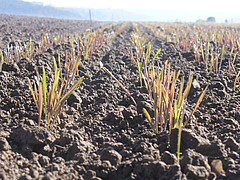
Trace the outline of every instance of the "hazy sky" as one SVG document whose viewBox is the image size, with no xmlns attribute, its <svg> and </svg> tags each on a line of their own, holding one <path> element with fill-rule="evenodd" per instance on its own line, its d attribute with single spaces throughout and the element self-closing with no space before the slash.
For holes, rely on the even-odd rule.
<svg viewBox="0 0 240 180">
<path fill-rule="evenodd" d="M 190 9 L 203 10 L 222 11 L 222 13 L 235 11 L 240 13 L 239 9 L 240 1 L 238 0 L 229 0 L 225 1 L 215 0 L 164 0 L 122 0 L 118 1 L 112 0 L 23 0 L 25 1 L 29 1 L 42 2 L 47 5 L 51 4 L 52 5 L 63 7 L 75 7 L 98 8 L 148 8 L 171 9 Z"/>
<path fill-rule="evenodd" d="M 152 17 L 153 19 L 156 17 L 164 17 L 164 19 L 156 19 L 159 20 L 174 20 L 176 19 L 184 21 L 196 21 L 197 19 L 201 19 L 206 20 L 207 17 L 212 16 L 216 17 L 217 22 L 224 22 L 225 20 L 238 19 L 240 22 L 240 9 L 239 11 L 240 4 L 240 0 L 228 0 L 224 1 L 218 0 L 117 0 L 119 1 L 111 0 L 25 0 L 23 1 L 36 2 L 40 2 L 46 5 L 51 5 L 61 7 L 68 7 L 91 8 L 116 8 L 120 9 L 125 8 L 129 8 L 141 9 L 141 11 L 137 10 L 135 12 L 139 13 L 145 16 Z M 163 14 L 156 13 L 157 10 L 154 10 L 152 8 L 160 10 Z M 153 10 L 142 10 L 144 9 L 151 9 Z"/>
</svg>

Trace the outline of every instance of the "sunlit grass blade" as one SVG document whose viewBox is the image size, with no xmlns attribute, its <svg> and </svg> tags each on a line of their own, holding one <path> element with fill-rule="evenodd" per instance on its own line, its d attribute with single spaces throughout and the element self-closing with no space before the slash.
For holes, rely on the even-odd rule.
<svg viewBox="0 0 240 180">
<path fill-rule="evenodd" d="M 59 104 L 64 102 L 71 94 L 77 87 L 80 83 L 81 84 L 84 79 L 84 77 L 82 77 L 77 80 L 77 81 L 71 88 L 61 99 L 57 105 L 58 107 Z"/>
<path fill-rule="evenodd" d="M 44 66 L 42 68 L 42 86 L 43 100 L 43 109 L 45 117 L 46 119 L 47 115 L 47 85 L 46 72 Z"/>
<path fill-rule="evenodd" d="M 39 109 L 39 105 L 37 100 L 38 98 L 37 99 L 36 89 L 34 89 L 31 82 L 29 78 L 27 77 L 29 88 L 33 97 L 34 101 L 35 104 L 38 109 Z"/>
<path fill-rule="evenodd" d="M 185 89 L 183 96 L 184 99 L 187 98 L 188 95 L 191 88 L 193 79 L 193 75 L 190 75 L 190 77 L 188 81 L 187 86 Z"/>
<path fill-rule="evenodd" d="M 39 108 L 39 112 L 37 113 L 39 113 L 38 122 L 38 126 L 40 126 L 40 122 L 42 117 L 43 105 L 43 88 L 42 90 L 43 86 L 42 88 L 42 82 L 40 82 L 39 85 L 39 106 L 38 104 Z"/>
<path fill-rule="evenodd" d="M 69 97 L 73 91 L 77 88 L 77 86 L 81 84 L 84 79 L 84 77 L 80 77 L 82 78 L 79 78 L 76 82 L 66 94 L 58 101 L 57 101 L 56 105 L 55 105 L 53 110 L 54 114 L 59 114 L 64 103 Z M 53 124 L 56 120 L 56 115 L 53 120 Z"/>
<path fill-rule="evenodd" d="M 158 49 L 157 53 L 154 55 L 153 60 L 154 61 L 161 52 L 163 50 L 161 49 L 162 48 Z"/>
<path fill-rule="evenodd" d="M 198 100 L 193 111 L 191 113 L 187 120 L 184 124 L 184 127 L 187 125 L 190 119 L 196 111 L 200 105 L 207 91 L 208 87 L 207 85 L 206 87 L 203 91 Z"/>
<path fill-rule="evenodd" d="M 152 123 L 152 119 L 150 115 L 146 109 L 144 107 L 143 109 L 143 113 L 150 123 L 151 125 Z"/>
</svg>

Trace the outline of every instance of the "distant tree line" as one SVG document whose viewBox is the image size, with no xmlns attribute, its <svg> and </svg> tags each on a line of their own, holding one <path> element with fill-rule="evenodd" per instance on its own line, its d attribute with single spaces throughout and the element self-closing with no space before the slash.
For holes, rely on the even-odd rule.
<svg viewBox="0 0 240 180">
<path fill-rule="evenodd" d="M 216 21 L 215 17 L 211 17 L 213 16 L 209 17 L 205 20 L 199 19 L 195 22 L 216 22 Z"/>
</svg>

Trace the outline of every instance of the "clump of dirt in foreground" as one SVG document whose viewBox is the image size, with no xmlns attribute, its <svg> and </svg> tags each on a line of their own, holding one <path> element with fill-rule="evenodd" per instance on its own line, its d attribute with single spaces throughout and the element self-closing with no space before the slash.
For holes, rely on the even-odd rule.
<svg viewBox="0 0 240 180">
<path fill-rule="evenodd" d="M 231 91 L 232 85 L 227 86 L 230 78 L 224 75 L 217 76 L 200 69 L 195 68 L 193 64 L 194 56 L 188 52 L 183 52 L 171 44 L 158 40 L 155 36 L 156 48 L 163 48 L 162 60 L 170 59 L 172 65 L 186 73 L 194 68 L 201 88 L 209 84 L 209 89 L 200 107 L 191 122 L 182 133 L 182 153 L 180 163 L 177 163 L 176 155 L 177 130 L 172 131 L 170 145 L 167 141 L 168 135 L 164 132 L 155 135 L 148 122 L 141 112 L 142 107 L 152 109 L 146 90 L 140 87 L 137 70 L 131 59 L 130 33 L 134 26 L 129 22 L 125 27 L 114 39 L 111 44 L 106 44 L 79 67 L 79 73 L 85 77 L 84 81 L 70 97 L 67 103 L 66 110 L 60 114 L 60 122 L 48 127 L 42 122 L 40 127 L 37 126 L 38 113 L 29 90 L 26 77 L 32 78 L 35 72 L 35 65 L 47 65 L 55 53 L 62 53 L 66 50 L 64 45 L 57 49 L 51 48 L 35 56 L 32 60 L 21 60 L 16 63 L 7 63 L 3 65 L 3 70 L 0 74 L 0 179 L 92 179 L 96 180 L 129 179 L 240 179 L 240 132 L 239 128 L 240 116 L 240 91 Z M 85 30 L 91 26 L 87 22 L 58 20 L 41 18 L 6 16 L 1 14 L 0 37 L 1 48 L 9 43 L 21 40 L 25 41 L 31 39 L 38 42 L 43 32 L 54 36 L 67 32 L 70 34 Z M 137 108 L 125 93 L 99 66 L 100 60 L 127 88 L 138 103 Z M 194 103 L 202 90 L 193 88 L 189 96 L 189 103 Z M 110 32 L 115 30 L 117 25 L 112 26 L 104 31 Z M 146 33 L 152 33 L 145 27 Z M 96 23 L 97 27 L 102 23 Z"/>
</svg>

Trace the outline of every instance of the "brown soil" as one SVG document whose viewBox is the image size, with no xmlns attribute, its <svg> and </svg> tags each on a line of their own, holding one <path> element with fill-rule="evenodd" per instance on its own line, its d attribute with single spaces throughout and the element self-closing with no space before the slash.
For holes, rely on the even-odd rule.
<svg viewBox="0 0 240 180">
<path fill-rule="evenodd" d="M 141 111 L 143 106 L 151 111 L 151 103 L 145 89 L 140 87 L 137 69 L 131 60 L 131 53 L 130 33 L 133 29 L 132 23 L 127 23 L 125 29 L 116 36 L 112 43 L 106 44 L 79 68 L 79 73 L 85 77 L 84 81 L 74 93 L 69 98 L 64 112 L 60 116 L 61 121 L 49 127 L 42 122 L 40 127 L 37 126 L 38 114 L 26 81 L 26 77 L 32 78 L 35 72 L 34 66 L 43 64 L 47 66 L 53 55 L 58 52 L 65 51 L 64 46 L 58 49 L 53 48 L 35 56 L 32 61 L 24 59 L 16 63 L 4 64 L 3 70 L 0 74 L 0 179 L 80 179 L 93 180 L 155 179 L 240 179 L 240 89 L 233 91 L 234 76 L 229 75 L 224 71 L 218 76 L 213 73 L 207 73 L 194 63 L 194 55 L 190 52 L 181 51 L 178 47 L 154 37 L 151 40 L 155 47 L 164 49 L 160 58 L 162 62 L 169 59 L 175 69 L 180 69 L 184 75 L 192 71 L 202 88 L 192 88 L 188 98 L 189 108 L 193 107 L 204 87 L 209 84 L 209 88 L 202 103 L 189 124 L 182 132 L 181 161 L 177 164 L 176 155 L 177 129 L 173 130 L 170 139 L 170 144 L 166 143 L 168 137 L 166 132 L 155 134 Z M 89 22 L 0 15 L 0 44 L 2 48 L 11 43 L 18 41 L 26 41 L 31 39 L 37 42 L 41 39 L 43 33 L 48 33 L 52 37 L 65 33 L 71 34 L 81 32 L 90 27 Z M 138 103 L 137 108 L 131 100 L 112 78 L 98 67 L 100 60 L 127 88 Z M 116 25 L 104 31 L 110 32 L 116 30 Z M 145 33 L 152 34 L 148 28 L 141 27 Z M 95 22 L 94 27 L 104 24 Z M 239 60 L 236 67 L 240 68 Z"/>
</svg>

